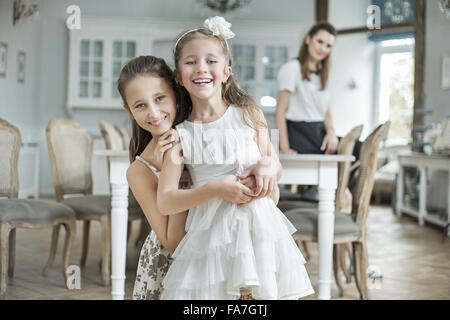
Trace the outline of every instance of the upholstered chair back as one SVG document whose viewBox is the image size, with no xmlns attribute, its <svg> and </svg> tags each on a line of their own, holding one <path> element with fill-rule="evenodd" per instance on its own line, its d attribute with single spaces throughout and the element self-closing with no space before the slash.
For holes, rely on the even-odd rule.
<svg viewBox="0 0 450 320">
<path fill-rule="evenodd" d="M 46 134 L 53 177 L 54 186 L 57 200 L 60 201 L 64 199 L 64 195 L 71 194 L 83 194 L 88 195 L 92 194 L 92 175 L 91 171 L 92 161 L 93 142 L 91 134 L 76 121 L 60 118 L 56 118 L 49 121 L 46 128 Z"/>
<path fill-rule="evenodd" d="M 19 185 L 18 170 L 18 160 L 21 143 L 21 136 L 20 132 L 17 128 L 6 121 L 0 118 L 0 197 L 17 198 Z"/>
<path fill-rule="evenodd" d="M 123 143 L 123 141 L 120 133 L 116 130 L 114 126 L 109 123 L 105 121 L 99 121 L 99 127 L 105 141 L 105 143 L 106 149 L 111 150 L 124 150 Z"/>
<path fill-rule="evenodd" d="M 125 128 L 119 125 L 115 125 L 116 130 L 119 132 L 122 138 L 123 145 L 123 149 L 125 150 L 129 150 L 130 138 L 130 137 L 128 133 Z"/>
</svg>

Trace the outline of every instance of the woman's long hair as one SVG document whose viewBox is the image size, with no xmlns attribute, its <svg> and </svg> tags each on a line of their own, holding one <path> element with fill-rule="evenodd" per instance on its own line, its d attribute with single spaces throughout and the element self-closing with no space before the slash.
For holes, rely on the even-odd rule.
<svg viewBox="0 0 450 320">
<path fill-rule="evenodd" d="M 240 88 L 233 74 L 231 74 L 227 80 L 226 83 L 222 84 L 222 98 L 227 105 L 234 105 L 243 109 L 244 119 L 247 124 L 254 129 L 263 128 L 268 128 L 265 124 L 259 120 L 260 109 L 251 97 L 244 91 Z M 232 56 L 226 40 L 220 36 L 216 36 L 209 30 L 204 28 L 200 28 L 187 32 L 183 32 L 177 37 L 176 46 L 174 49 L 174 60 L 177 70 L 182 48 L 187 42 L 199 37 L 207 37 L 219 42 L 228 61 L 228 66 L 232 67 Z M 184 87 L 180 87 L 180 106 L 186 113 L 190 114 L 192 110 L 192 102 L 188 92 Z"/>
<path fill-rule="evenodd" d="M 301 46 L 299 52 L 298 59 L 301 65 L 301 71 L 302 79 L 305 80 L 310 81 L 310 71 L 307 62 L 309 58 L 308 44 L 306 42 L 306 38 L 309 36 L 311 40 L 319 31 L 324 30 L 336 37 L 337 33 L 336 29 L 329 23 L 318 23 L 312 27 L 304 38 Z M 322 90 L 325 90 L 328 80 L 331 63 L 331 52 L 326 58 L 321 61 L 318 67 L 321 82 Z"/>
<path fill-rule="evenodd" d="M 129 112 L 131 123 L 132 132 L 129 147 L 129 152 L 130 162 L 133 162 L 136 156 L 142 153 L 145 148 L 152 138 L 152 136 L 150 132 L 141 128 L 133 117 L 129 108 L 125 95 L 125 90 L 128 84 L 134 79 L 139 76 L 147 75 L 159 77 L 165 80 L 170 87 L 174 90 L 177 102 L 179 98 L 178 85 L 176 84 L 173 72 L 163 59 L 152 56 L 142 56 L 131 59 L 123 68 L 120 73 L 117 87 L 125 106 Z M 173 125 L 176 125 L 186 119 L 189 113 L 183 112 L 181 108 L 177 108 L 177 113 Z"/>
</svg>

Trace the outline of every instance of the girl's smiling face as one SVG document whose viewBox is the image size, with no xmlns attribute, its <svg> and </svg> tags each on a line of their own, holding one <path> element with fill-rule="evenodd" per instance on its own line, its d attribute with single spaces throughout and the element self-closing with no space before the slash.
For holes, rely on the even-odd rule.
<svg viewBox="0 0 450 320">
<path fill-rule="evenodd" d="M 172 88 L 164 79 L 157 76 L 147 75 L 143 75 L 135 78 L 129 82 L 125 89 L 125 96 L 129 109 L 137 123 L 141 128 L 150 132 L 153 137 L 159 136 L 167 131 L 172 127 L 176 114 L 176 99 L 175 94 Z"/>
<path fill-rule="evenodd" d="M 180 58 L 177 64 L 177 78 L 180 84 L 185 87 L 193 100 L 197 99 L 202 100 L 221 99 L 222 89 L 222 84 L 226 82 L 231 73 L 231 67 L 228 66 L 228 62 L 220 43 L 217 39 L 204 36 L 199 36 L 185 43 L 181 51 Z"/>
</svg>

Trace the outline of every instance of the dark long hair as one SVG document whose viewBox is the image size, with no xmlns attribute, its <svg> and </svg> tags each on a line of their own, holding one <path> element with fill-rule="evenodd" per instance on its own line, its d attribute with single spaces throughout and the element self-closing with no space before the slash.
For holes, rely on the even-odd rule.
<svg viewBox="0 0 450 320">
<path fill-rule="evenodd" d="M 129 149 L 130 162 L 134 161 L 136 155 L 140 155 L 151 140 L 152 136 L 150 132 L 141 128 L 133 117 L 129 108 L 125 95 L 125 90 L 128 84 L 136 77 L 144 75 L 149 75 L 159 77 L 165 80 L 175 92 L 176 100 L 179 101 L 179 92 L 178 85 L 176 84 L 173 72 L 163 59 L 152 56 L 142 56 L 131 59 L 122 69 L 117 82 L 117 87 L 123 101 L 125 108 L 128 110 L 131 122 L 132 131 Z M 189 113 L 184 112 L 179 108 L 177 108 L 177 113 L 173 125 L 175 125 L 186 119 Z"/>
<path fill-rule="evenodd" d="M 301 47 L 299 51 L 298 59 L 301 64 L 301 71 L 302 79 L 310 81 L 310 72 L 309 67 L 307 63 L 309 56 L 308 45 L 306 42 L 307 35 L 312 39 L 319 31 L 324 30 L 336 37 L 338 33 L 332 24 L 324 22 L 326 23 L 319 23 L 315 25 L 309 30 L 307 34 L 304 38 Z M 331 63 L 331 52 L 326 58 L 322 60 L 319 66 L 319 73 L 321 82 L 322 90 L 326 88 L 328 80 Z"/>
<path fill-rule="evenodd" d="M 240 88 L 233 74 L 231 74 L 227 80 L 226 83 L 222 84 L 222 100 L 228 105 L 233 105 L 243 109 L 244 119 L 249 126 L 255 129 L 260 128 L 267 128 L 267 126 L 258 119 L 258 114 L 261 112 L 259 108 L 252 98 L 244 91 Z M 226 40 L 220 36 L 215 36 L 210 30 L 203 28 L 199 28 L 191 31 L 180 33 L 176 41 L 176 45 L 174 49 L 174 60 L 176 69 L 178 69 L 178 64 L 183 46 L 191 40 L 200 37 L 206 37 L 214 40 L 219 41 L 228 62 L 228 66 L 232 67 L 232 56 Z M 181 86 L 180 91 L 180 106 L 188 115 L 192 110 L 192 103 L 189 94 L 185 88 Z"/>
</svg>

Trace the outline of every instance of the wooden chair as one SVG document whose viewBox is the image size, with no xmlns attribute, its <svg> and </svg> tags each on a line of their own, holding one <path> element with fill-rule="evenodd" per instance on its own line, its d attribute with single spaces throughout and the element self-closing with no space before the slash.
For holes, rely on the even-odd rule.
<svg viewBox="0 0 450 320">
<path fill-rule="evenodd" d="M 129 140 L 128 134 L 124 128 L 119 126 L 114 126 L 107 122 L 100 120 L 99 123 L 100 130 L 105 141 L 105 145 L 108 150 L 128 150 Z M 141 214 L 139 221 L 141 221 L 140 228 L 140 232 L 135 244 L 139 248 L 144 242 L 151 229 L 150 228 L 144 213 L 141 209 L 139 204 L 135 198 L 132 192 L 129 192 L 129 203 L 128 207 L 140 212 Z M 128 221 L 128 225 L 127 239 L 128 241 L 131 233 L 132 225 L 132 221 Z M 109 172 L 110 163 L 108 157 L 108 176 Z"/>
<path fill-rule="evenodd" d="M 374 176 L 376 168 L 377 155 L 380 143 L 387 134 L 390 125 L 389 121 L 375 129 L 363 143 L 361 147 L 359 172 L 356 184 L 353 191 L 352 212 L 351 214 L 335 211 L 334 237 L 333 256 L 333 264 L 335 279 L 338 286 L 340 296 L 344 295 L 339 276 L 339 270 L 340 244 L 352 243 L 356 283 L 361 299 L 368 299 L 367 276 L 367 271 L 368 263 L 366 241 L 366 222 L 369 210 L 370 199 L 374 182 Z M 285 212 L 285 214 L 298 230 L 293 236 L 297 243 L 302 241 L 311 242 L 318 242 L 318 210 L 312 210 L 292 209 Z"/>
<path fill-rule="evenodd" d="M 289 191 L 285 190 L 283 195 L 280 195 L 280 200 L 277 206 L 283 212 L 293 209 L 304 210 L 318 209 L 318 203 L 309 201 L 300 200 L 300 195 L 291 193 Z M 348 162 L 340 162 L 338 166 L 338 184 L 336 194 L 335 210 L 341 210 L 343 205 L 345 202 L 345 190 L 347 187 L 350 174 L 350 170 L 351 164 Z M 352 155 L 355 144 L 361 135 L 363 128 L 363 124 L 355 127 L 341 139 L 338 149 L 338 154 L 345 155 Z M 305 258 L 308 260 L 310 256 L 306 241 L 301 244 L 301 249 L 305 254 Z M 351 277 L 345 269 L 345 274 L 348 280 Z M 345 264 L 344 256 L 341 264 Z"/>
<path fill-rule="evenodd" d="M 283 212 L 292 209 L 303 208 L 307 209 L 318 208 L 318 203 L 309 201 L 300 200 L 300 195 L 291 193 L 287 189 L 280 193 L 280 200 L 277 207 Z M 351 163 L 347 162 L 340 162 L 338 166 L 338 184 L 336 192 L 336 199 L 335 206 L 336 210 L 341 210 L 343 205 L 345 202 L 345 196 L 344 192 L 348 185 Z M 352 155 L 355 144 L 361 135 L 363 128 L 363 124 L 355 127 L 347 134 L 340 141 L 337 153 L 341 155 Z"/>
<path fill-rule="evenodd" d="M 91 170 L 93 143 L 91 134 L 77 122 L 61 118 L 56 118 L 49 121 L 46 128 L 47 141 L 51 163 L 56 199 L 72 208 L 76 214 L 76 220 L 83 220 L 82 254 L 80 264 L 81 268 L 85 266 L 88 252 L 90 225 L 91 221 L 99 221 L 101 225 L 102 249 L 101 271 L 103 284 L 108 286 L 110 282 L 111 222 L 111 197 L 107 195 L 92 195 L 92 174 Z M 55 226 L 52 237 L 52 252 L 56 250 L 59 228 Z M 139 213 L 136 208 L 129 208 L 129 220 L 139 219 Z M 72 195 L 72 197 L 65 196 Z"/>
<path fill-rule="evenodd" d="M 121 136 L 123 144 L 123 150 L 129 150 L 130 138 L 130 137 L 128 133 L 125 128 L 119 125 L 116 125 L 114 126 L 117 131 L 118 131 Z"/>
<path fill-rule="evenodd" d="M 0 281 L 0 298 L 4 297 L 7 285 L 6 272 L 8 267 L 8 276 L 12 278 L 14 274 L 15 256 L 16 228 L 50 228 L 62 225 L 66 228 L 66 233 L 63 256 L 63 263 L 62 268 L 64 280 L 67 286 L 67 271 L 70 253 L 75 236 L 75 230 L 76 226 L 75 213 L 71 208 L 57 202 L 51 201 L 32 199 L 17 199 L 18 195 L 18 161 L 19 151 L 21 144 L 21 136 L 18 129 L 4 120 L 0 118 L 0 197 L 5 197 L 8 199 L 0 199 L 0 272 L 1 276 Z M 49 262 L 43 271 L 45 272 L 49 267 Z"/>
</svg>

